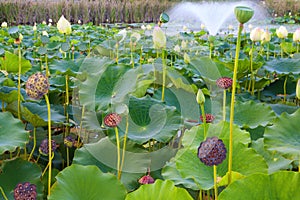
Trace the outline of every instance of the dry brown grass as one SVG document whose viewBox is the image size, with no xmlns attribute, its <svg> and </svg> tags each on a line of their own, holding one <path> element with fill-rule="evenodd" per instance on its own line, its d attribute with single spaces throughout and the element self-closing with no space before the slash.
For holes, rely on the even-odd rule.
<svg viewBox="0 0 300 200">
<path fill-rule="evenodd" d="M 278 15 L 279 16 L 284 16 L 282 15 L 289 13 L 290 11 L 293 15 L 297 13 L 299 14 L 300 12 L 300 0 L 265 0 L 266 7 L 267 6 L 270 10 L 271 12 Z"/>
</svg>

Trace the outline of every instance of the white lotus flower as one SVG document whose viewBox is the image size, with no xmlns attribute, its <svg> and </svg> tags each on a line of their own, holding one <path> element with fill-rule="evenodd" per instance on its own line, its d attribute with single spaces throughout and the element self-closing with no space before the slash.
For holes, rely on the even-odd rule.
<svg viewBox="0 0 300 200">
<path fill-rule="evenodd" d="M 36 23 L 34 23 L 33 30 L 34 31 L 38 30 L 37 29 Z"/>
<path fill-rule="evenodd" d="M 53 22 L 51 18 L 47 21 L 50 23 L 52 23 Z"/>
<path fill-rule="evenodd" d="M 165 48 L 166 46 L 166 36 L 165 34 L 160 27 L 156 26 L 153 31 L 153 40 L 154 46 L 156 49 Z"/>
<path fill-rule="evenodd" d="M 42 31 L 42 35 L 45 36 L 49 37 L 47 36 L 49 36 L 47 32 L 48 31 Z"/>
<path fill-rule="evenodd" d="M 293 41 L 296 42 L 300 42 L 300 28 L 298 28 L 293 34 Z"/>
<path fill-rule="evenodd" d="M 264 30 L 264 33 L 262 35 L 262 39 L 260 40 L 267 42 L 269 42 L 271 39 L 271 34 L 268 30 L 267 28 L 265 32 Z"/>
<path fill-rule="evenodd" d="M 251 41 L 256 42 L 256 41 L 260 41 L 262 40 L 262 36 L 264 32 L 261 28 L 257 27 L 253 29 L 250 33 L 250 37 Z"/>
<path fill-rule="evenodd" d="M 80 19 L 78 20 L 78 24 L 81 24 L 82 23 Z"/>
<path fill-rule="evenodd" d="M 149 23 L 146 27 L 147 30 L 151 30 L 152 28 L 152 27 Z"/>
<path fill-rule="evenodd" d="M 202 30 L 205 29 L 205 25 L 204 24 L 200 24 L 202 25 L 200 26 Z"/>
<path fill-rule="evenodd" d="M 69 21 L 65 19 L 66 18 L 62 15 L 57 23 L 57 27 L 59 32 L 63 34 L 70 34 L 72 32 L 71 25 Z"/>
<path fill-rule="evenodd" d="M 181 46 L 177 45 L 174 47 L 174 51 L 179 53 L 180 51 L 180 47 Z"/>
<path fill-rule="evenodd" d="M 146 26 L 144 25 L 142 25 L 141 28 L 142 30 L 146 30 Z"/>
<path fill-rule="evenodd" d="M 8 25 L 7 22 L 2 22 L 1 27 L 3 28 L 7 28 Z"/>
<path fill-rule="evenodd" d="M 280 26 L 279 29 L 276 29 L 276 33 L 279 38 L 286 38 L 288 34 L 288 33 L 287 29 L 283 26 Z"/>
</svg>

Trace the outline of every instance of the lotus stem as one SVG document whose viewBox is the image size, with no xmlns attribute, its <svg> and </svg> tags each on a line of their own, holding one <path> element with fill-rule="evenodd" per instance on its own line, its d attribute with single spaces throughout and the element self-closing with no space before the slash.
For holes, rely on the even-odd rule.
<svg viewBox="0 0 300 200">
<path fill-rule="evenodd" d="M 270 43 L 268 41 L 267 48 L 267 62 L 269 59 L 269 51 Z"/>
<path fill-rule="evenodd" d="M 120 145 L 119 136 L 118 129 L 117 127 L 113 128 L 115 129 L 116 140 L 117 146 L 117 174 L 119 181 L 121 177 L 120 168 Z"/>
<path fill-rule="evenodd" d="M 163 70 L 162 68 L 163 72 L 163 77 L 162 94 L 161 101 L 163 102 L 165 98 L 165 92 L 166 76 L 166 68 L 165 53 L 163 48 L 162 53 L 162 64 Z"/>
<path fill-rule="evenodd" d="M 283 47 L 284 39 L 282 39 L 282 41 L 280 45 L 281 49 L 281 58 L 283 58 Z"/>
<path fill-rule="evenodd" d="M 2 195 L 5 200 L 8 200 L 7 196 L 6 196 L 4 191 L 0 185 L 0 188 Z"/>
<path fill-rule="evenodd" d="M 252 42 L 252 45 L 250 57 L 250 66 L 251 74 L 250 83 L 248 89 L 249 93 L 251 90 L 251 94 L 253 97 L 254 93 L 254 86 L 255 82 L 254 78 L 253 65 L 253 60 L 254 42 Z"/>
<path fill-rule="evenodd" d="M 286 97 L 287 93 L 286 95 L 287 91 L 286 93 L 286 87 L 287 83 L 288 75 L 285 76 L 284 87 L 283 85 L 284 89 L 283 87 L 284 93 L 284 97 L 283 101 L 285 104 L 286 100 Z"/>
<path fill-rule="evenodd" d="M 297 41 L 296 47 L 297 45 L 296 49 L 296 53 L 299 53 L 299 43 Z"/>
<path fill-rule="evenodd" d="M 240 24 L 238 29 L 238 33 L 236 49 L 234 67 L 233 77 L 232 92 L 231 100 L 230 115 L 230 125 L 229 144 L 229 151 L 228 170 L 228 186 L 231 182 L 232 178 L 232 168 L 233 142 L 233 133 L 234 109 L 235 97 L 237 81 L 237 72 L 238 66 L 239 54 L 241 42 L 241 33 L 243 29 L 243 24 Z"/>
<path fill-rule="evenodd" d="M 218 194 L 217 179 L 217 166 L 215 165 L 213 166 L 214 174 L 214 190 L 215 194 L 214 192 L 215 196 L 215 200 L 219 199 L 218 198 Z"/>
<path fill-rule="evenodd" d="M 49 159 L 48 164 L 49 168 L 48 173 L 48 196 L 50 196 L 51 183 L 52 169 L 52 143 L 51 126 L 51 111 L 49 99 L 47 95 L 48 94 L 44 94 L 47 106 L 48 112 L 48 147 L 49 151 L 48 158 Z"/>
<path fill-rule="evenodd" d="M 45 168 L 42 173 L 42 178 L 49 167 L 49 162 Z M 54 156 L 54 153 L 51 153 L 51 157 L 53 160 Z"/>
<path fill-rule="evenodd" d="M 69 76 L 67 73 L 65 76 L 65 83 L 66 87 L 65 89 L 66 93 L 65 98 L 65 109 L 66 123 L 67 123 L 64 137 L 67 137 L 69 134 L 69 115 L 68 111 L 69 101 L 69 85 L 68 87 Z M 68 167 L 70 162 L 69 159 L 69 147 L 66 147 L 67 164 Z"/>
<path fill-rule="evenodd" d="M 203 119 L 204 134 L 204 141 L 206 138 L 207 134 L 207 130 L 206 123 L 207 125 L 206 121 L 206 118 L 204 104 L 203 102 L 201 105 L 200 103 L 202 117 Z"/>
<path fill-rule="evenodd" d="M 129 125 L 128 120 L 128 115 L 126 115 L 126 126 L 125 131 L 123 144 L 122 159 L 120 169 L 120 179 L 121 177 L 122 171 L 124 164 L 125 158 L 126 144 L 127 140 L 128 128 Z"/>
<path fill-rule="evenodd" d="M 203 200 L 203 196 L 202 192 L 203 192 L 201 188 L 199 191 L 199 200 Z"/>
<path fill-rule="evenodd" d="M 48 64 L 48 57 L 46 52 L 45 56 L 45 60 L 46 72 L 46 73 L 47 78 L 50 74 Z"/>
<path fill-rule="evenodd" d="M 22 120 L 21 119 L 21 71 L 22 65 L 21 60 L 22 62 L 21 58 L 22 60 L 21 55 L 21 44 L 19 44 L 18 47 L 18 100 L 17 98 L 18 102 L 18 119 Z"/>
<path fill-rule="evenodd" d="M 83 104 L 82 108 L 81 119 L 80 123 L 80 127 L 78 139 L 78 144 L 79 144 L 82 131 L 83 124 L 83 120 L 85 111 L 85 107 Z M 79 145 L 76 147 L 79 148 Z"/>
<path fill-rule="evenodd" d="M 119 43 L 117 41 L 116 46 L 116 62 L 118 66 L 118 49 Z"/>
<path fill-rule="evenodd" d="M 34 127 L 33 130 L 33 147 L 29 156 L 28 161 L 30 161 L 36 147 L 36 127 Z"/>
<path fill-rule="evenodd" d="M 224 88 L 223 93 L 223 121 L 226 121 L 226 94 L 227 92 Z"/>
</svg>

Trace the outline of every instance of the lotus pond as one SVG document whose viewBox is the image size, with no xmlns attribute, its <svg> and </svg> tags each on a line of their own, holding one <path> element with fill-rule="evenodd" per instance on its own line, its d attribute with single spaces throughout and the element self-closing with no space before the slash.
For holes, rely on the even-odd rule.
<svg viewBox="0 0 300 200">
<path fill-rule="evenodd" d="M 300 199 L 300 162 L 300 112 L 299 108 L 300 88 L 300 58 L 299 49 L 300 35 L 282 27 L 277 29 L 247 29 L 241 25 L 239 37 L 230 30 L 221 35 L 209 36 L 204 27 L 196 32 L 184 30 L 170 36 L 164 25 L 168 20 L 168 15 L 161 15 L 160 27 L 154 24 L 137 25 L 119 24 L 114 26 L 85 24 L 74 24 L 70 27 L 64 20 L 64 26 L 49 26 L 41 23 L 34 26 L 2 27 L 0 31 L 0 85 L 1 110 L 0 115 L 0 199 L 87 199 L 127 200 L 136 199 L 252 199 Z"/>
</svg>

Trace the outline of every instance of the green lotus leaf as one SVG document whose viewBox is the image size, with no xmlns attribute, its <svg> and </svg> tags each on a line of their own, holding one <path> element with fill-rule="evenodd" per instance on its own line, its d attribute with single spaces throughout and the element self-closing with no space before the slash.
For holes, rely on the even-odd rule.
<svg viewBox="0 0 300 200">
<path fill-rule="evenodd" d="M 154 184 L 150 184 L 142 185 L 140 188 L 133 192 L 128 194 L 126 197 L 126 200 L 139 200 L 143 199 L 144 200 L 165 200 L 169 199 L 176 200 L 193 200 L 193 199 L 190 195 L 185 189 L 181 188 L 175 187 L 173 182 L 169 180 L 164 181 L 157 179 Z"/>
<path fill-rule="evenodd" d="M 128 106 L 129 110 L 129 121 L 128 138 L 133 140 L 140 144 L 141 144 L 151 139 L 154 139 L 161 142 L 166 142 L 170 140 L 177 132 L 181 125 L 181 117 L 174 107 L 166 106 L 160 101 L 154 99 L 149 96 L 141 98 L 130 97 Z M 123 120 L 121 127 L 125 130 L 125 120 Z"/>
<path fill-rule="evenodd" d="M 288 74 L 299 74 L 300 72 L 300 59 L 281 58 L 279 59 L 274 59 L 269 61 L 265 63 L 264 68 L 265 69 L 270 72 L 276 72 L 276 73 L 281 75 L 283 74 L 287 75 Z"/>
<path fill-rule="evenodd" d="M 193 178 L 183 178 L 180 174 L 176 167 L 175 158 L 172 158 L 169 163 L 168 161 L 167 163 L 162 170 L 162 176 L 163 176 L 165 180 L 169 180 L 173 181 L 175 185 L 182 185 L 186 188 L 189 188 L 193 190 L 198 190 L 199 188 L 195 182 Z"/>
<path fill-rule="evenodd" d="M 24 147 L 25 143 L 28 143 L 29 139 L 29 134 L 28 132 L 24 130 L 24 124 L 19 120 L 14 118 L 12 114 L 9 112 L 0 112 L 0 155 L 7 151 L 13 152 L 17 147 Z"/>
<path fill-rule="evenodd" d="M 106 173 L 108 172 L 116 174 L 117 172 L 115 168 L 116 167 L 110 167 L 104 164 L 101 158 L 100 160 L 98 156 L 96 156 L 98 151 L 100 152 L 102 148 L 106 148 L 107 146 L 103 140 L 103 147 L 100 147 L 98 143 L 97 143 L 86 145 L 81 148 L 76 150 L 75 153 L 73 160 L 73 164 L 88 165 L 94 165 L 98 167 L 102 172 Z M 121 181 L 127 189 L 129 191 L 135 190 L 139 185 L 138 180 L 138 179 L 144 175 L 144 171 L 143 173 L 132 172 L 130 173 L 123 171 L 121 177 Z M 125 162 L 127 166 L 132 163 L 130 159 L 131 158 L 126 152 L 125 157 Z M 127 151 L 129 151 L 128 149 L 134 150 L 134 146 L 130 147 L 130 144 L 127 144 Z M 116 156 L 116 151 L 113 150 L 113 152 L 110 152 L 109 155 Z M 136 166 L 131 166 L 134 171 L 135 167 Z M 150 163 L 149 159 L 146 164 Z M 94 147 L 89 147 L 91 146 L 96 146 Z M 85 147 L 88 146 L 88 149 Z M 132 165 L 135 165 L 135 161 L 134 164 Z M 142 159 L 141 162 L 143 162 Z"/>
<path fill-rule="evenodd" d="M 3 59 L 0 60 L 1 66 L 1 70 L 4 70 L 8 72 L 9 73 L 18 73 L 19 65 L 19 57 L 16 55 L 7 51 L 5 53 L 5 57 L 4 61 Z M 31 69 L 31 64 L 29 61 L 22 57 L 21 62 L 21 74 L 23 74 L 27 72 L 27 71 Z"/>
<path fill-rule="evenodd" d="M 117 180 L 116 176 L 108 173 L 104 173 L 100 171 L 98 167 L 94 166 L 84 166 L 74 164 L 66 168 L 57 175 L 56 178 L 57 182 L 52 186 L 50 196 L 47 198 L 50 200 L 65 199 L 80 200 L 84 199 L 95 200 L 101 199 L 106 200 L 119 200 L 117 199 L 123 200 L 126 194 L 126 190 L 124 186 Z"/>
<path fill-rule="evenodd" d="M 264 140 L 268 150 L 273 151 L 277 151 L 285 155 L 288 155 L 292 157 L 292 159 L 299 160 L 300 144 L 300 131 L 299 133 L 300 125 L 299 121 L 300 115 L 300 110 L 299 108 L 296 112 L 290 115 L 286 113 L 283 113 L 278 117 L 274 121 L 272 126 L 266 128 L 264 135 L 265 139 L 266 140 Z"/>
<path fill-rule="evenodd" d="M 14 198 L 14 190 L 18 183 L 22 183 L 29 182 L 36 185 L 37 196 L 39 200 L 43 199 L 43 185 L 40 179 L 42 174 L 41 168 L 35 163 L 29 162 L 24 160 L 20 158 L 15 158 L 17 159 L 9 160 L 5 160 L 1 168 L 0 179 L 0 186 L 9 200 L 13 200 Z M 0 199 L 2 199 L 2 195 L 0 195 Z"/>
<path fill-rule="evenodd" d="M 183 137 L 182 140 L 182 144 L 185 148 L 189 148 L 195 150 L 199 147 L 201 141 L 203 141 L 204 137 L 203 132 L 204 134 L 204 128 L 201 124 L 201 126 L 196 126 L 185 132 Z M 218 124 L 208 124 L 207 127 L 207 137 L 218 136 L 216 137 L 223 138 L 227 140 L 228 140 L 230 131 L 229 122 L 220 121 Z M 250 143 L 251 142 L 250 135 L 247 131 L 243 130 L 241 130 L 237 125 L 233 125 L 233 139 L 234 143 L 242 143 L 246 145 Z"/>
<path fill-rule="evenodd" d="M 4 86 L 0 88 L 0 98 L 3 102 L 4 101 L 8 103 L 12 103 L 13 101 L 17 101 L 18 95 L 18 91 L 16 87 L 10 87 Z M 22 97 L 27 97 L 26 93 L 24 89 L 21 89 L 21 99 L 23 102 L 24 98 Z"/>
<path fill-rule="evenodd" d="M 240 126 L 240 127 L 249 128 L 253 129 L 259 126 L 265 126 L 269 124 L 275 117 L 276 116 L 272 109 L 268 105 L 261 103 L 256 103 L 253 101 L 241 102 L 237 101 L 235 104 L 235 108 L 234 123 Z M 229 115 L 228 117 L 228 122 L 229 120 Z"/>
<path fill-rule="evenodd" d="M 289 165 L 293 162 L 292 161 L 283 157 L 280 153 L 276 152 L 271 152 L 266 150 L 264 143 L 263 138 L 260 138 L 259 140 L 253 141 L 251 146 L 260 154 L 263 156 L 268 165 L 268 170 L 269 174 L 276 172 L 283 169 L 289 169 Z"/>
<path fill-rule="evenodd" d="M 285 200 L 294 199 L 300 199 L 299 187 L 300 181 L 300 174 L 296 172 L 281 171 L 270 175 L 262 174 L 254 174 L 243 179 L 235 181 L 222 191 L 218 198 L 221 200 L 226 200 L 237 199 L 250 200 L 275 199 Z"/>
<path fill-rule="evenodd" d="M 76 62 L 72 60 L 55 60 L 50 66 L 49 64 L 49 68 L 52 74 L 53 73 L 59 73 L 65 75 L 67 75 L 75 77 L 78 73 L 79 67 L 81 66 L 82 62 L 82 60 L 80 60 Z"/>
<path fill-rule="evenodd" d="M 284 111 L 285 112 L 289 114 L 292 114 L 293 113 L 299 109 L 299 107 L 292 106 L 284 104 L 276 103 L 278 104 L 269 104 L 269 105 L 274 111 L 277 115 L 281 115 Z"/>
</svg>

